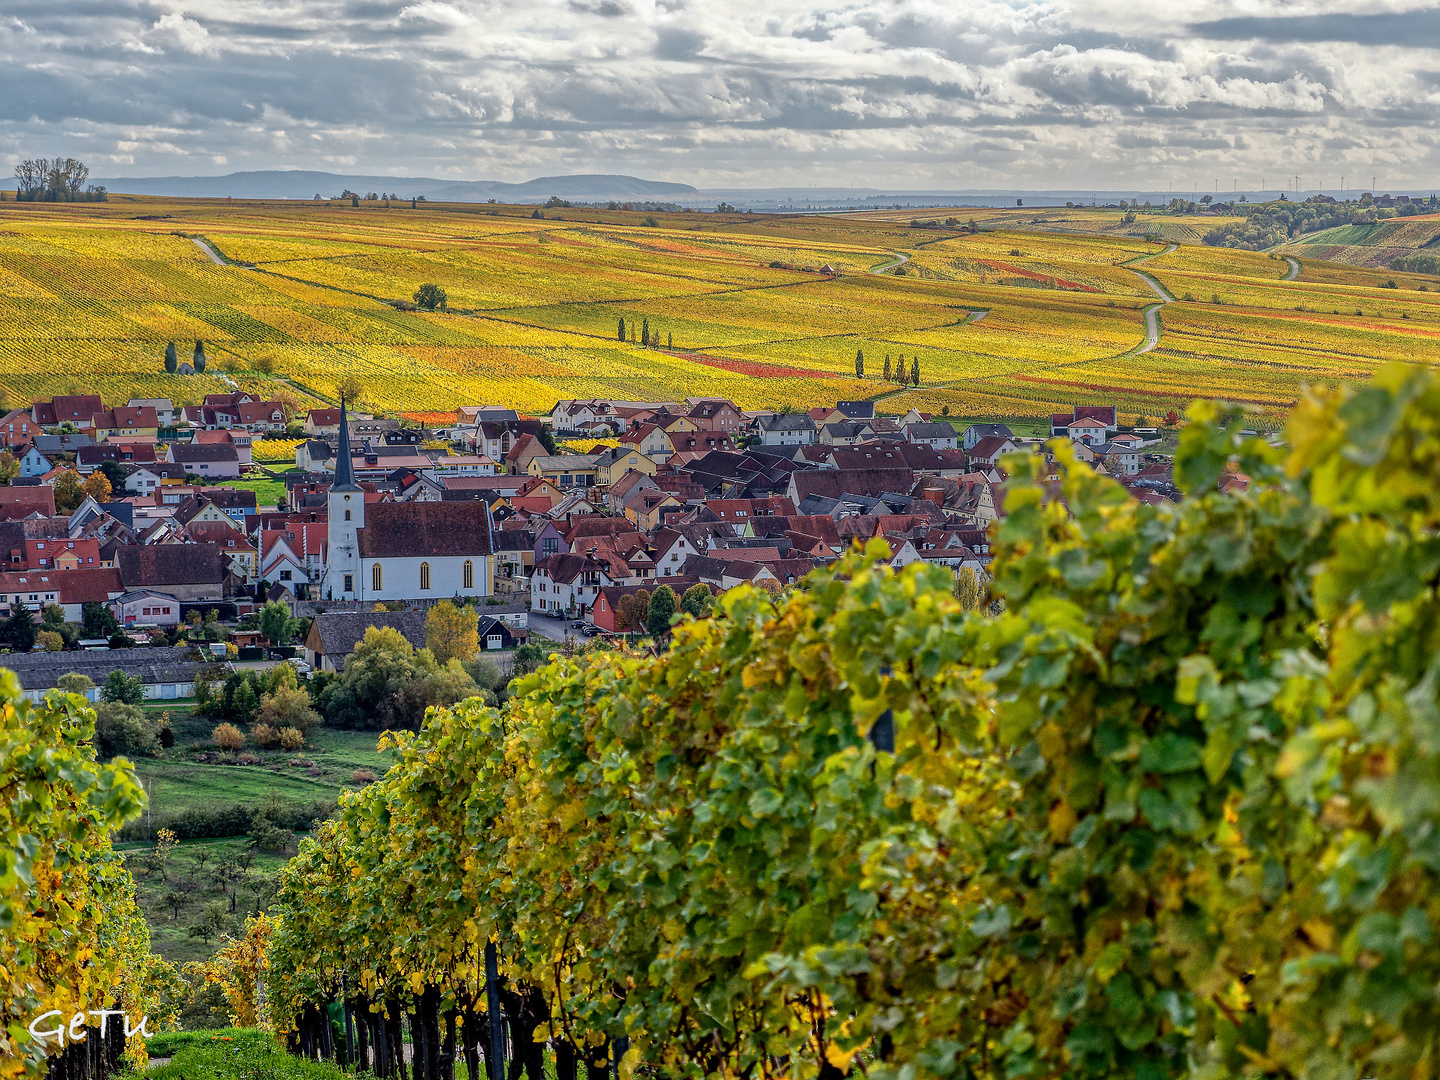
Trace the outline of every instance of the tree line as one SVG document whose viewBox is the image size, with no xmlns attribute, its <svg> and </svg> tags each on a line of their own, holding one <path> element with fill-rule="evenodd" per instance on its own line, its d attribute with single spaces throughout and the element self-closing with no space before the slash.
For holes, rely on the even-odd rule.
<svg viewBox="0 0 1440 1080">
<path fill-rule="evenodd" d="M 26 159 L 16 166 L 14 172 L 17 182 L 17 201 L 46 201 L 55 202 L 106 201 L 108 196 L 105 188 L 88 185 L 89 168 L 76 158 L 51 158 Z"/>
<path fill-rule="evenodd" d="M 1287 451 L 1241 435 L 1243 418 L 1198 404 L 1181 434 L 1175 469 L 1183 504 L 1142 505 L 1057 445 L 1053 466 L 1037 455 L 1013 455 L 986 603 L 961 604 L 950 572 L 918 564 L 892 575 L 883 544 L 853 555 L 783 595 L 733 589 L 710 619 L 676 618 L 668 652 L 565 656 L 514 683 L 504 710 L 473 701 L 431 711 L 420 733 L 392 736 L 398 762 L 381 781 L 353 795 L 286 869 L 267 964 L 267 1006 L 275 1023 L 316 1054 L 337 1036 L 319 1017 L 338 1000 L 373 1033 L 407 1016 L 417 1038 L 417 1077 L 442 1077 L 455 1057 L 508 1052 L 512 1077 L 549 1041 L 562 1079 L 621 1060 L 672 1076 L 1076 1077 L 1423 1075 L 1432 1059 L 1440 972 L 1440 747 L 1433 734 L 1440 707 L 1440 562 L 1435 557 L 1440 376 L 1390 368 L 1362 387 L 1312 395 L 1295 410 Z M 1247 491 L 1219 490 L 1230 469 L 1251 478 Z"/>
</svg>

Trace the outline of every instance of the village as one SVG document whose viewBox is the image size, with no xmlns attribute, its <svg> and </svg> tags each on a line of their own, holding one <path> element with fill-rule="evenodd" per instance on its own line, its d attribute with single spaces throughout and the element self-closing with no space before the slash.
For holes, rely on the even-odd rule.
<svg viewBox="0 0 1440 1080">
<path fill-rule="evenodd" d="M 10 482 L 0 489 L 0 639 L 27 695 L 36 699 L 84 661 L 140 676 L 149 698 L 184 697 L 199 665 L 218 659 L 291 657 L 304 670 L 337 671 L 369 626 L 394 626 L 422 648 L 425 609 L 442 600 L 474 604 L 482 649 L 502 655 L 531 639 L 589 638 L 644 632 L 635 597 L 668 585 L 678 596 L 700 585 L 715 595 L 741 585 L 782 590 L 859 544 L 882 540 L 890 567 L 932 562 L 976 583 L 987 580 L 990 525 L 1005 515 L 1003 456 L 1065 438 L 1078 459 L 1119 481 L 1137 501 L 1178 501 L 1161 428 L 1122 428 L 1113 405 L 1080 406 L 1051 416 L 1048 430 L 1020 436 L 998 421 L 961 424 L 913 410 L 902 416 L 878 416 L 873 400 L 841 401 L 803 411 L 745 411 L 724 398 L 696 397 L 682 401 L 562 400 L 543 419 L 484 405 L 460 407 L 449 427 L 429 428 L 334 407 L 306 413 L 293 467 L 280 472 L 254 460 L 256 442 L 297 430 L 285 404 L 235 392 L 182 408 L 154 398 L 106 408 L 98 396 L 56 397 L 0 417 Z M 256 612 L 269 603 L 311 621 L 302 643 L 269 642 L 255 627 Z M 243 481 L 260 474 L 283 479 L 284 497 L 264 505 Z M 178 631 L 202 624 L 215 628 L 212 654 L 187 651 Z M 15 624 L 62 626 L 76 632 L 46 637 Z"/>
</svg>

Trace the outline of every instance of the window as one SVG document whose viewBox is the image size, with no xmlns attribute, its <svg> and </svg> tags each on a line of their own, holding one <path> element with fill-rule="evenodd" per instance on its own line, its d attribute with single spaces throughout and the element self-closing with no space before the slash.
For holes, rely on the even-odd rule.
<svg viewBox="0 0 1440 1080">
<path fill-rule="evenodd" d="M 428 591 L 431 587 L 431 581 L 430 564 L 427 562 L 421 562 L 419 574 L 420 582 L 419 586 L 422 591 Z"/>
<path fill-rule="evenodd" d="M 463 588 L 470 591 L 474 586 L 474 566 L 472 561 L 468 559 L 463 563 Z"/>
<path fill-rule="evenodd" d="M 344 512 L 344 520 L 349 521 L 351 520 L 351 510 L 347 509 Z"/>
<path fill-rule="evenodd" d="M 377 592 L 383 590 L 383 578 L 382 567 L 378 562 L 372 566 L 372 590 Z"/>
<path fill-rule="evenodd" d="M 343 580 L 343 591 L 349 593 L 354 591 L 353 579 L 353 575 L 349 574 L 345 574 Z"/>
<path fill-rule="evenodd" d="M 279 576 L 279 580 L 284 581 L 292 581 L 292 571 L 288 570 L 281 570 Z"/>
</svg>

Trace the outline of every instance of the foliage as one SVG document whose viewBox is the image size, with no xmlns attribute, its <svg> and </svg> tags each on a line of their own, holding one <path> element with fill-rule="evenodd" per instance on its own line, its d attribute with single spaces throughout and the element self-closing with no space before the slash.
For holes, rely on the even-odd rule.
<svg viewBox="0 0 1440 1080">
<path fill-rule="evenodd" d="M 651 594 L 645 621 L 646 630 L 651 636 L 659 638 L 669 633 L 671 619 L 675 615 L 678 605 L 676 594 L 668 585 L 661 585 Z"/>
<path fill-rule="evenodd" d="M 216 726 L 212 733 L 212 740 L 217 747 L 226 750 L 234 751 L 240 749 L 245 744 L 245 736 L 238 727 L 227 722 Z"/>
<path fill-rule="evenodd" d="M 86 675 L 75 672 L 71 672 L 60 677 L 56 684 L 58 689 L 67 694 L 76 694 L 84 697 L 96 684 Z"/>
<path fill-rule="evenodd" d="M 327 723 L 340 727 L 393 729 L 417 727 L 426 706 L 424 679 L 436 671 L 436 664 L 429 650 L 415 650 L 398 630 L 371 626 L 346 661 L 344 669 L 320 694 L 319 705 Z"/>
<path fill-rule="evenodd" d="M 55 480 L 53 485 L 56 508 L 59 513 L 68 514 L 74 511 L 83 500 L 86 493 L 81 479 L 78 473 L 71 469 L 64 469 Z"/>
<path fill-rule="evenodd" d="M 10 614 L 0 625 L 0 644 L 15 652 L 27 652 L 33 649 L 38 637 L 38 632 L 33 615 L 28 607 L 18 603 L 12 605 Z"/>
<path fill-rule="evenodd" d="M 101 687 L 100 696 L 102 701 L 137 706 L 144 701 L 144 686 L 140 676 L 127 676 L 123 670 L 117 669 L 110 672 Z"/>
<path fill-rule="evenodd" d="M 289 607 L 278 601 L 270 601 L 263 606 L 258 615 L 258 629 L 271 645 L 284 645 L 289 639 L 292 619 Z"/>
<path fill-rule="evenodd" d="M 112 497 L 112 487 L 110 479 L 106 473 L 97 468 L 85 480 L 82 485 L 83 493 L 99 502 L 106 502 Z"/>
<path fill-rule="evenodd" d="M 427 647 L 433 655 L 437 663 L 443 665 L 451 660 L 468 661 L 474 659 L 479 650 L 478 619 L 475 609 L 467 604 L 456 604 L 444 599 L 431 607 L 426 617 L 425 638 Z"/>
<path fill-rule="evenodd" d="M 448 298 L 445 290 L 437 284 L 431 283 L 426 283 L 419 286 L 413 297 L 415 304 L 424 310 L 431 311 L 438 310 L 445 310 Z"/>
<path fill-rule="evenodd" d="M 128 703 L 107 701 L 96 707 L 96 747 L 101 756 L 107 759 L 120 755 L 153 756 L 160 750 L 160 726 L 144 709 Z"/>
<path fill-rule="evenodd" d="M 107 639 L 114 633 L 120 629 L 118 621 L 107 605 L 94 601 L 85 603 L 82 607 L 82 632 L 87 639 Z"/>
<path fill-rule="evenodd" d="M 174 971 L 150 952 L 148 930 L 135 902 L 134 883 L 110 848 L 109 831 L 141 814 L 145 796 L 126 760 L 97 765 L 93 748 L 94 715 L 79 697 L 53 691 L 42 706 L 25 701 L 13 673 L 0 670 L 0 790 L 9 793 L 0 804 L 0 1013 L 0 1077 L 39 1075 L 46 1051 L 27 1031 L 28 1022 L 48 1009 L 59 1009 L 64 1016 L 89 1009 L 122 1008 L 134 1015 L 147 1013 L 157 1029 L 174 1016 Z"/>
<path fill-rule="evenodd" d="M 680 601 L 680 610 L 694 618 L 701 618 L 710 614 L 714 600 L 714 596 L 709 586 L 701 582 L 687 589 Z"/>
<path fill-rule="evenodd" d="M 304 736 L 320 724 L 320 714 L 313 708 L 310 696 L 305 690 L 293 685 L 282 684 L 261 697 L 255 719 L 256 726 L 267 726 L 275 733 L 288 728 L 296 729 Z"/>
</svg>

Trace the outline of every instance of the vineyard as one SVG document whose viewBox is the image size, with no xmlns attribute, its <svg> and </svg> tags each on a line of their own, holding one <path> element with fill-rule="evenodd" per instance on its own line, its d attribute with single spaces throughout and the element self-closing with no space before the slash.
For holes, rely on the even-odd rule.
<svg viewBox="0 0 1440 1080">
<path fill-rule="evenodd" d="M 90 388 L 112 403 L 155 395 L 190 404 L 233 381 L 244 387 L 310 405 L 335 401 L 341 380 L 358 378 L 371 410 L 444 415 L 463 402 L 490 403 L 542 414 L 560 397 L 677 398 L 699 391 L 728 395 L 743 407 L 796 406 L 878 395 L 883 411 L 919 403 L 960 416 L 1029 417 L 1103 395 L 1133 417 L 1181 408 L 1196 394 L 1243 398 L 1278 417 L 1316 380 L 1365 377 L 1386 360 L 1432 358 L 1440 325 L 1440 281 L 1313 261 L 1303 251 L 1301 280 L 1288 282 L 1283 258 L 1199 246 L 1206 219 L 1143 214 L 1133 224 L 1101 211 L 975 211 L 912 229 L 908 213 L 801 216 L 639 213 L 474 206 L 395 207 L 116 198 L 106 204 L 11 204 L 0 209 L 0 393 L 12 403 Z M 1130 268 L 1139 258 L 1177 299 L 1163 312 L 1161 345 L 1141 354 L 1151 288 Z M 159 363 L 167 341 L 205 340 L 212 365 L 203 375 L 165 374 Z M 899 394 L 877 377 L 887 356 L 920 362 L 921 387 Z M 447 289 L 447 311 L 412 311 L 411 296 L 426 281 Z M 666 349 L 648 348 L 617 336 L 621 318 L 629 328 L 647 319 Z M 855 352 L 866 356 L 865 378 L 855 378 Z M 1181 243 L 1169 254 L 1154 236 Z"/>
<path fill-rule="evenodd" d="M 283 871 L 278 901 L 212 964 L 237 1023 L 270 1027 L 292 1051 L 402 1080 L 478 1077 L 577 1080 L 580 1071 L 718 1078 L 1140 1078 L 1429 1076 L 1436 1071 L 1440 961 L 1440 680 L 1440 564 L 1437 559 L 1440 375 L 1394 364 L 1359 386 L 1308 395 L 1291 417 L 1286 450 L 1248 438 L 1218 404 L 1194 405 L 1175 459 L 1185 502 L 1145 505 L 1057 448 L 1058 482 L 1037 455 L 1008 458 L 1007 517 L 996 527 L 990 595 L 967 607 L 944 567 L 884 568 L 886 547 L 853 554 L 786 593 L 732 589 L 709 619 L 678 618 L 658 653 L 613 649 L 564 654 L 516 681 L 499 709 L 475 699 L 429 711 L 421 731 L 386 734 L 395 762 L 380 780 L 350 793 Z M 105 832 L 138 813 L 141 798 L 127 764 L 94 765 L 92 716 L 75 697 L 32 709 L 5 675 L 0 782 L 9 791 L 0 891 L 10 1077 L 38 1071 L 39 1051 L 16 1021 L 39 1009 L 144 1004 L 160 977 L 133 919 L 133 886 L 111 857 Z M 1219 491 L 1226 469 L 1243 471 L 1249 487 Z M 282 1057 L 260 1046 L 266 1076 Z"/>
</svg>

